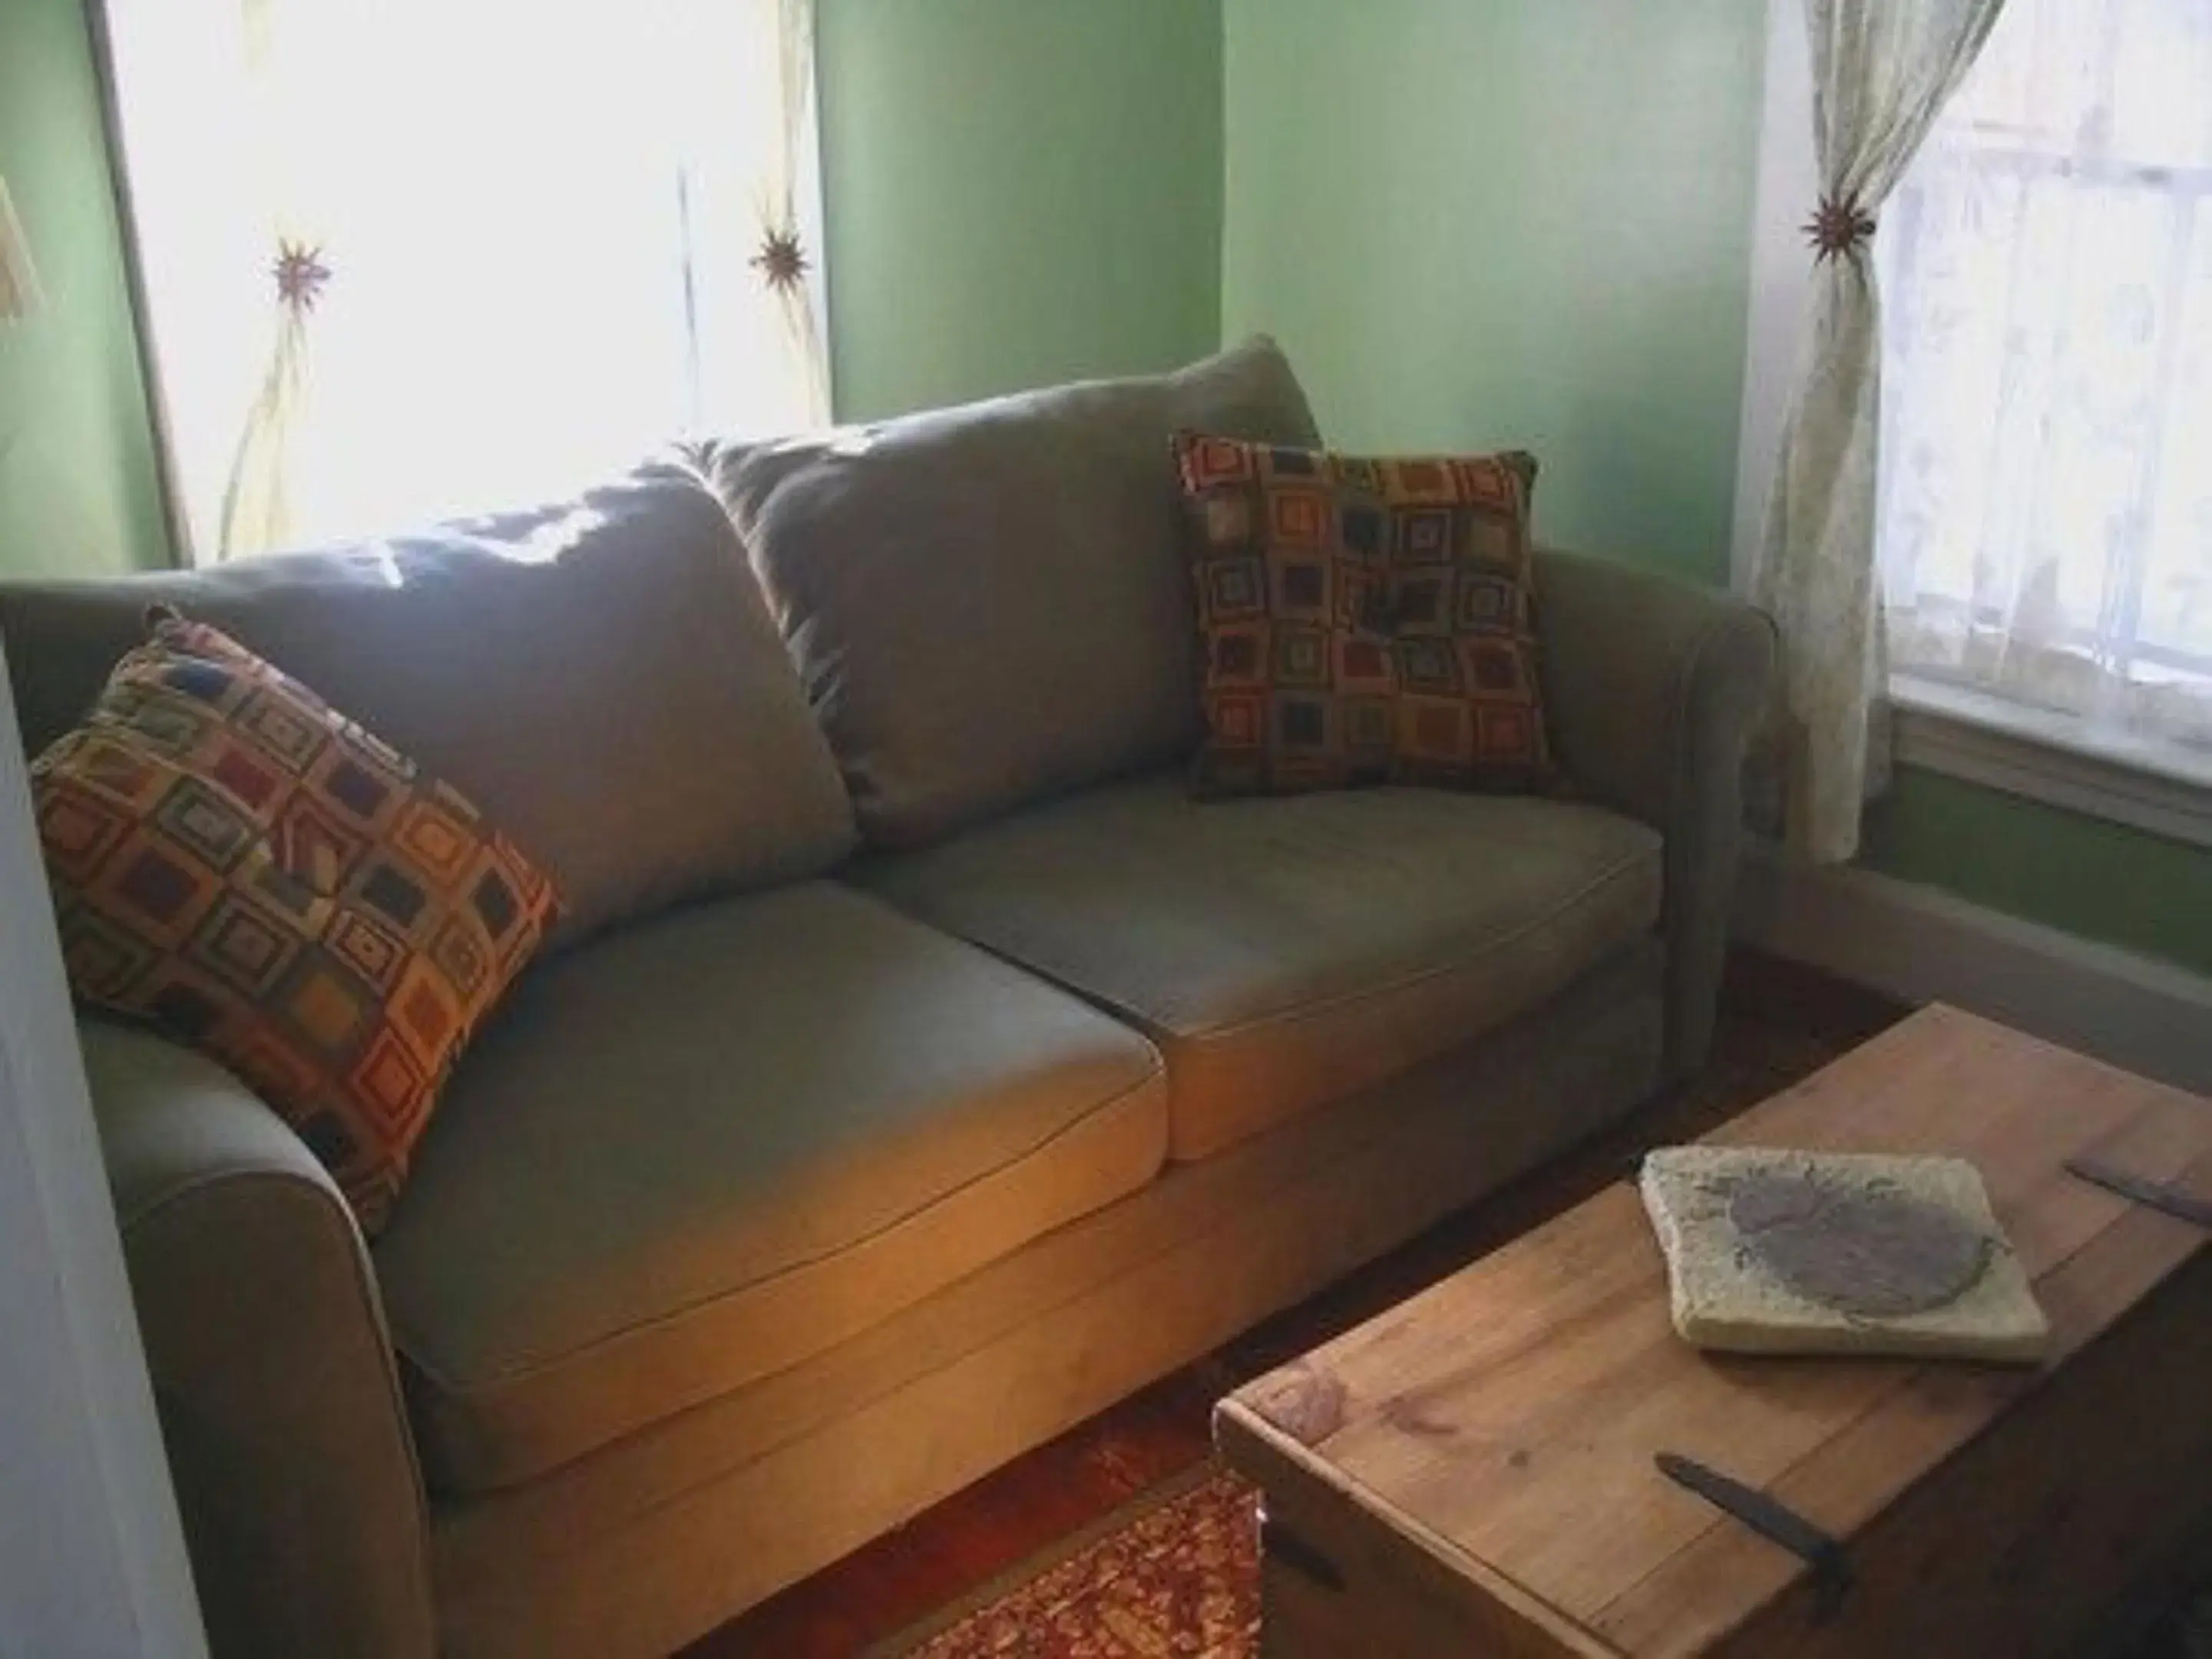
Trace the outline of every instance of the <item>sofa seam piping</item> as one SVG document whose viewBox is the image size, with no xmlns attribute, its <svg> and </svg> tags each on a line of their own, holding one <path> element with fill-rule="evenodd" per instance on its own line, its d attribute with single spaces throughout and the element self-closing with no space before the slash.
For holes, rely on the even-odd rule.
<svg viewBox="0 0 2212 1659">
<path fill-rule="evenodd" d="M 787 1264 L 766 1277 L 734 1288 L 719 1291 L 687 1304 L 606 1334 L 556 1359 L 522 1370 L 497 1371 L 478 1384 L 459 1388 L 412 1352 L 400 1322 L 387 1316 L 393 1334 L 393 1346 L 429 1383 L 454 1396 L 477 1396 L 539 1379 L 568 1369 L 602 1348 L 640 1334 L 687 1320 L 706 1310 L 808 1269 L 879 1239 L 935 1207 L 1043 1152 L 1164 1078 L 1167 1068 L 1157 1048 L 1149 1043 L 1151 1064 L 1144 1078 L 1087 1107 L 1074 1118 L 989 1169 L 977 1172 L 890 1219 L 861 1237 Z M 747 1382 L 775 1376 L 787 1365 Z"/>
</svg>

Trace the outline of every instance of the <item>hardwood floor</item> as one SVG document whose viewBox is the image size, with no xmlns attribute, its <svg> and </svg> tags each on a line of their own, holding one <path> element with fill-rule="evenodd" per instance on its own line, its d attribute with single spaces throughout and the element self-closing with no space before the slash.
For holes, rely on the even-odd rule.
<svg viewBox="0 0 2212 1659">
<path fill-rule="evenodd" d="M 1632 1158 L 1650 1146 L 1695 1138 L 1900 1018 L 1905 1008 L 1805 968 L 1742 953 L 1730 963 L 1713 1060 L 1698 1079 L 1653 1102 L 1619 1126 L 1502 1193 L 1443 1222 L 1403 1248 L 1009 1465 L 717 1631 L 688 1650 L 684 1659 L 850 1659 L 1207 1455 L 1212 1402 L 1228 1389 L 1385 1309 L 1619 1178 Z"/>
</svg>

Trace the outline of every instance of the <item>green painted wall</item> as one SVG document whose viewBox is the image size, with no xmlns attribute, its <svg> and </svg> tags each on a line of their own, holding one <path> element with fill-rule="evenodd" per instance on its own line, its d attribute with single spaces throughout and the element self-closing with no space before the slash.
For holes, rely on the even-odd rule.
<svg viewBox="0 0 2212 1659">
<path fill-rule="evenodd" d="M 0 325 L 0 574 L 112 571 L 167 562 L 167 538 L 161 515 L 147 407 L 137 359 L 89 46 L 80 0 L 0 0 L 0 175 L 6 178 L 41 277 L 47 306 L 31 320 Z"/>
<path fill-rule="evenodd" d="M 1225 0 L 1225 331 L 1273 331 L 1293 356 L 1331 442 L 1354 448 L 1523 446 L 1539 454 L 1538 532 L 1546 539 L 1717 580 L 1726 574 L 1742 368 L 1765 0 Z"/>
<path fill-rule="evenodd" d="M 834 359 L 840 415 L 860 419 L 1074 377 L 1164 368 L 1212 350 L 1219 337 L 1223 72 L 1220 0 L 822 0 L 818 51 Z"/>
<path fill-rule="evenodd" d="M 1942 887 L 1977 903 L 2212 975 L 2212 852 L 1923 771 L 1900 770 L 1891 795 L 1870 811 L 1863 863 L 1890 875 Z"/>
<path fill-rule="evenodd" d="M 836 361 L 842 412 L 857 418 L 1076 375 L 1164 367 L 1257 327 L 1277 331 L 1296 358 L 1333 441 L 1364 448 L 1525 443 L 1545 459 L 1538 512 L 1547 538 L 1718 580 L 1726 572 L 1764 0 L 823 0 L 820 49 Z M 0 331 L 0 572 L 118 569 L 164 556 L 152 462 L 79 0 L 0 0 L 0 161 L 34 246 L 51 303 L 40 320 Z M 2212 973 L 2212 853 L 1911 771 L 1869 821 L 1869 864 L 2009 912 Z"/>
<path fill-rule="evenodd" d="M 1163 368 L 1211 351 L 1218 340 L 1223 76 L 1218 0 L 822 0 L 820 51 L 834 349 L 841 413 L 862 417 L 1082 375 Z M 138 374 L 81 0 L 0 0 L 0 161 L 35 249 L 50 303 L 40 319 L 0 333 L 0 572 L 106 571 L 166 559 L 144 395 Z"/>
<path fill-rule="evenodd" d="M 1225 0 L 1225 331 L 1273 331 L 1291 352 L 1332 443 L 1355 447 L 1527 446 L 1543 460 L 1536 506 L 1543 538 L 1720 582 L 1728 570 L 1765 33 L 1765 0 Z M 2212 853 L 1931 775 L 1906 771 L 1869 820 L 1867 864 L 2011 914 L 2212 973 Z"/>
</svg>

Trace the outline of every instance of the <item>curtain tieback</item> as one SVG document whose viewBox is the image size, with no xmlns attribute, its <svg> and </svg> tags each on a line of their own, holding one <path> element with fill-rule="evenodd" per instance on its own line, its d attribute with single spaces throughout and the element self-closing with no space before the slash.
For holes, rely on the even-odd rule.
<svg viewBox="0 0 2212 1659">
<path fill-rule="evenodd" d="M 278 256 L 270 267 L 282 303 L 295 314 L 311 311 L 333 274 L 323 258 L 323 248 L 281 238 Z"/>
<path fill-rule="evenodd" d="M 1877 228 L 1875 217 L 1866 210 L 1856 191 L 1838 195 L 1829 194 L 1822 196 L 1814 216 L 1801 228 L 1815 252 L 1815 264 L 1856 252 L 1873 236 Z"/>
<path fill-rule="evenodd" d="M 793 293 L 799 288 L 811 265 L 797 232 L 793 229 L 772 229 L 766 234 L 760 250 L 749 263 L 762 273 L 762 279 L 769 289 L 780 293 Z"/>
</svg>

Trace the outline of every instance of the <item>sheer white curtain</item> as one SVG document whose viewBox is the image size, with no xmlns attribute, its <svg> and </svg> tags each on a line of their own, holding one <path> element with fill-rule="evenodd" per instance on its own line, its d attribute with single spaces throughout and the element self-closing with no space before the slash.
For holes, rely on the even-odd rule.
<svg viewBox="0 0 2212 1659">
<path fill-rule="evenodd" d="M 118 85 L 158 361 L 198 557 L 204 561 L 300 541 L 364 534 L 559 491 L 692 430 L 777 432 L 827 419 L 814 137 L 811 0 L 631 0 L 622 5 L 546 5 L 530 0 L 109 0 Z"/>
<path fill-rule="evenodd" d="M 1885 221 L 1880 250 L 1890 312 L 1880 535 L 1894 666 L 2037 712 L 2081 744 L 2212 775 L 2212 0 L 2012 0 L 1978 66 L 1932 136 Z"/>
<path fill-rule="evenodd" d="M 1885 677 L 1874 546 L 1882 328 L 1875 272 L 1865 244 L 1886 199 L 1972 61 L 2004 0 L 1803 0 L 1812 58 L 1814 135 L 1823 197 L 1808 231 L 1816 245 L 1810 349 L 1783 442 L 1764 538 L 1750 570 L 1752 594 L 1775 616 L 1784 635 L 1789 787 L 1784 823 L 1791 847 L 1817 862 L 1847 860 L 1856 850 L 1863 798 L 1883 759 L 1870 744 L 1870 718 Z"/>
</svg>

